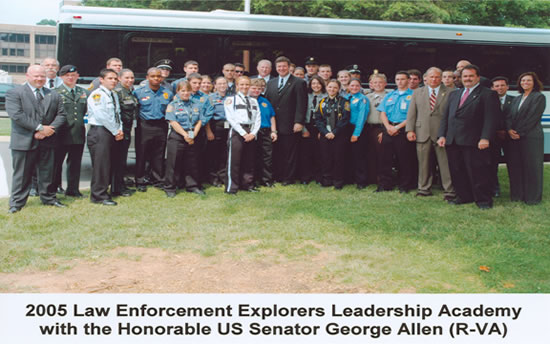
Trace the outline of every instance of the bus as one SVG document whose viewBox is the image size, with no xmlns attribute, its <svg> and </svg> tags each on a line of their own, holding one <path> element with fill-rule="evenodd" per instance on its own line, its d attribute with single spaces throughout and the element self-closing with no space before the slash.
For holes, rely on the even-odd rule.
<svg viewBox="0 0 550 344">
<path fill-rule="evenodd" d="M 183 76 L 183 63 L 188 60 L 198 60 L 201 73 L 213 76 L 221 73 L 222 66 L 229 62 L 242 62 L 251 75 L 256 74 L 256 63 L 263 59 L 273 60 L 280 55 L 286 56 L 298 66 L 302 66 L 308 56 L 315 56 L 320 63 L 332 65 L 334 76 L 337 71 L 353 64 L 361 66 L 364 82 L 373 69 L 385 74 L 391 82 L 396 71 L 414 68 L 423 71 L 432 66 L 437 66 L 443 69 L 454 68 L 458 60 L 465 59 L 479 66 L 484 77 L 507 76 L 512 90 L 519 75 L 527 70 L 536 72 L 545 85 L 545 90 L 550 90 L 550 30 L 380 21 L 259 15 L 230 11 L 201 12 L 78 6 L 61 6 L 58 26 L 57 57 L 61 64 L 73 64 L 78 66 L 82 82 L 88 82 L 96 77 L 108 58 L 120 57 L 126 67 L 134 71 L 138 79 L 144 78 L 147 69 L 160 59 L 169 58 L 176 64 L 171 76 L 175 79 Z M 550 154 L 550 92 L 544 92 L 549 100 L 542 120 L 545 133 L 545 154 Z"/>
</svg>

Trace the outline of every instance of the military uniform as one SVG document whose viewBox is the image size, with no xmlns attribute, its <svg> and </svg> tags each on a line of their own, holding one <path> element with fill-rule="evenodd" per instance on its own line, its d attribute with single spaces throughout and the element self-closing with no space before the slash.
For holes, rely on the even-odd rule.
<svg viewBox="0 0 550 344">
<path fill-rule="evenodd" d="M 198 158 L 199 153 L 197 143 L 189 144 L 182 135 L 172 128 L 167 141 L 167 149 L 166 170 L 164 190 L 168 193 L 175 193 L 179 183 L 179 176 L 182 174 L 187 191 L 192 191 L 200 189 Z M 178 122 L 182 129 L 189 133 L 190 137 L 195 139 L 193 131 L 195 127 L 200 121 L 200 108 L 197 104 L 191 100 L 185 101 L 178 98 L 169 104 L 166 111 L 166 120 Z"/>
<path fill-rule="evenodd" d="M 138 138 L 136 145 L 136 182 L 139 191 L 144 191 L 147 183 L 146 178 L 146 162 L 149 162 L 151 169 L 151 178 L 150 183 L 161 188 L 164 176 L 164 156 L 166 144 L 168 128 L 165 118 L 165 114 L 167 106 L 171 102 L 173 95 L 171 91 L 160 86 L 158 90 L 154 91 L 148 86 L 134 90 L 133 93 L 140 105 L 139 115 L 137 121 L 136 137 Z"/>
<path fill-rule="evenodd" d="M 87 102 L 88 92 L 83 88 L 76 86 L 73 90 L 63 84 L 55 89 L 61 97 L 66 115 L 67 121 L 67 125 L 61 128 L 59 132 L 59 143 L 55 151 L 54 181 L 52 185 L 54 193 L 57 188 L 62 186 L 62 164 L 67 157 L 67 188 L 65 194 L 69 196 L 80 196 L 79 185 L 82 158 L 86 134 L 84 120 L 84 116 L 87 112 Z"/>
<path fill-rule="evenodd" d="M 249 142 L 245 142 L 244 137 L 247 133 L 252 133 L 256 138 L 261 125 L 261 116 L 257 100 L 253 98 L 246 96 L 240 92 L 236 95 L 225 98 L 224 106 L 226 117 L 231 126 L 228 137 L 228 154 L 227 175 L 225 185 L 225 192 L 235 194 L 240 188 L 247 190 L 254 190 L 254 167 L 255 139 Z"/>
<path fill-rule="evenodd" d="M 315 125 L 320 133 L 321 167 L 321 186 L 333 186 L 337 189 L 341 189 L 344 185 L 345 153 L 345 148 L 349 137 L 346 133 L 350 118 L 350 102 L 346 99 L 339 96 L 332 98 L 328 96 L 321 100 L 315 113 Z M 329 133 L 333 133 L 335 137 L 330 140 L 325 137 Z"/>
<path fill-rule="evenodd" d="M 406 192 L 412 189 L 416 188 L 417 183 L 416 172 L 417 174 L 416 161 L 415 143 L 407 140 L 405 127 L 400 129 L 398 134 L 394 136 L 389 135 L 387 130 L 383 129 L 380 160 L 380 175 L 379 188 L 385 190 L 389 190 L 393 189 L 394 185 L 392 174 L 392 169 L 394 158 L 394 154 L 397 158 L 399 174 L 399 179 L 398 186 L 400 190 Z M 387 94 L 384 99 L 378 107 L 379 112 L 385 112 L 390 125 L 396 126 L 405 121 L 407 117 L 408 108 L 411 101 L 413 92 L 410 88 L 404 91 L 395 90 Z"/>
</svg>

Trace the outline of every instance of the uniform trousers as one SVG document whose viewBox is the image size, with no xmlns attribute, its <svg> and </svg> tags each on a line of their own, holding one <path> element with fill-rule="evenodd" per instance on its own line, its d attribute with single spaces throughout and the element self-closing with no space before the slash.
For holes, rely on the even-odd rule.
<svg viewBox="0 0 550 344">
<path fill-rule="evenodd" d="M 91 125 L 87 135 L 87 143 L 91 158 L 92 164 L 91 193 L 90 197 L 92 202 L 99 202 L 111 199 L 111 197 L 108 192 L 108 188 L 111 180 L 111 168 L 113 165 L 115 138 L 112 133 L 102 126 Z"/>
<path fill-rule="evenodd" d="M 182 135 L 178 134 L 175 130 L 172 130 L 168 137 L 167 146 L 166 173 L 165 175 L 164 190 L 168 192 L 175 192 L 179 184 L 185 184 L 186 189 L 189 191 L 195 188 L 200 188 L 199 175 L 199 166 L 198 159 L 199 155 L 197 143 L 191 144 L 187 143 Z M 183 181 L 179 179 L 183 177 Z"/>
<path fill-rule="evenodd" d="M 125 156 L 127 157 L 129 142 L 126 137 L 122 140 L 113 142 L 112 152 L 112 156 L 111 161 L 112 161 L 111 172 L 111 193 L 116 195 L 121 193 L 127 189 L 124 182 L 125 160 Z"/>
<path fill-rule="evenodd" d="M 84 147 L 84 144 L 61 144 L 56 147 L 55 152 L 54 182 L 52 184 L 52 193 L 56 191 L 58 187 L 62 187 L 62 175 L 63 163 L 66 159 L 67 163 L 66 174 L 67 184 L 66 193 L 73 194 L 79 192 L 79 184 L 81 169 L 81 165 Z"/>
<path fill-rule="evenodd" d="M 394 185 L 392 170 L 394 159 L 394 155 L 397 159 L 397 163 L 399 171 L 398 186 L 400 190 L 410 190 L 416 187 L 417 182 L 416 175 L 416 163 L 415 144 L 407 140 L 404 128 L 402 128 L 396 136 L 390 136 L 385 130 L 383 133 L 381 146 L 381 153 L 379 162 L 380 166 L 380 180 L 379 187 L 388 190 L 392 189 Z"/>
<path fill-rule="evenodd" d="M 162 185 L 164 174 L 164 157 L 167 139 L 168 125 L 164 119 L 154 120 L 138 119 L 137 136 L 139 140 L 136 144 L 136 185 L 146 185 L 146 162 L 149 162 L 151 170 L 151 183 L 156 186 Z"/>
<path fill-rule="evenodd" d="M 297 171 L 298 152 L 299 146 L 298 148 L 301 133 L 294 133 L 290 134 L 279 134 L 276 146 L 277 153 L 279 166 L 280 172 L 279 179 L 284 183 L 289 183 L 291 184 L 295 182 Z"/>
<path fill-rule="evenodd" d="M 490 177 L 491 157 L 491 153 L 490 149 L 479 150 L 477 146 L 465 146 L 454 144 L 446 146 L 446 149 L 452 181 L 457 197 L 460 201 L 465 203 L 474 202 L 479 205 L 485 205 L 492 206 L 492 197 L 493 191 Z"/>
<path fill-rule="evenodd" d="M 502 157 L 501 153 L 506 144 L 506 139 L 502 139 L 495 135 L 495 138 L 491 141 L 489 149 L 491 150 L 491 180 L 493 187 L 493 193 L 500 192 L 500 186 L 498 178 L 498 167 Z"/>
<path fill-rule="evenodd" d="M 367 179 L 367 157 L 366 148 L 367 140 L 366 133 L 367 129 L 365 125 L 362 131 L 356 142 L 351 143 L 352 159 L 353 179 L 355 183 L 359 186 L 365 186 L 368 184 Z M 351 134 L 355 129 L 355 125 L 350 125 Z"/>
<path fill-rule="evenodd" d="M 225 128 L 224 127 L 225 120 L 209 120 L 210 126 L 215 138 L 207 143 L 207 151 L 206 155 L 207 157 L 209 181 L 212 184 L 221 184 L 225 179 L 226 175 L 227 153 L 228 155 L 227 146 L 229 129 Z"/>
<path fill-rule="evenodd" d="M 256 145 L 255 171 L 256 176 L 255 181 L 261 184 L 273 183 L 273 166 L 272 159 L 273 149 L 273 145 L 271 137 L 271 130 L 270 126 L 265 128 L 261 128 L 258 132 L 258 137 Z"/>
<path fill-rule="evenodd" d="M 239 189 L 249 189 L 253 187 L 254 177 L 254 162 L 256 139 L 246 143 L 244 139 L 237 131 L 230 128 L 228 142 L 228 154 L 227 175 L 225 185 L 225 191 L 227 192 L 236 193 Z"/>
<path fill-rule="evenodd" d="M 366 129 L 365 134 L 365 145 L 366 153 L 367 183 L 370 184 L 378 184 L 380 171 L 379 170 L 379 161 L 381 153 L 381 143 L 378 142 L 378 135 L 383 131 L 380 124 L 365 124 Z"/>
<path fill-rule="evenodd" d="M 509 140 L 506 151 L 508 171 L 510 182 L 510 193 L 512 201 L 523 201 L 528 204 L 536 204 L 541 202 L 543 190 L 544 156 L 544 137 L 535 138 L 523 137 L 518 140 Z"/>
<path fill-rule="evenodd" d="M 310 136 L 306 138 L 302 136 L 300 140 L 300 155 L 299 162 L 300 178 L 301 182 L 309 182 L 313 180 L 321 183 L 321 153 L 319 144 L 319 130 L 312 124 L 306 124 L 306 127 L 310 134 Z"/>
<path fill-rule="evenodd" d="M 49 204 L 56 202 L 56 197 L 55 192 L 51 192 L 52 186 L 55 155 L 53 147 L 38 144 L 38 148 L 28 151 L 12 150 L 12 164 L 13 170 L 12 187 L 11 196 L 9 202 L 10 207 L 22 208 L 26 203 L 30 192 L 32 175 L 36 173 L 37 177 L 37 187 L 42 203 Z"/>
<path fill-rule="evenodd" d="M 440 147 L 430 139 L 425 142 L 416 142 L 416 151 L 418 159 L 418 193 L 426 195 L 430 195 L 433 182 L 434 171 L 432 162 L 434 153 L 439 167 L 439 171 L 441 179 L 441 184 L 443 188 L 445 196 L 454 197 L 455 193 L 452 183 L 452 179 L 450 173 L 448 160 L 446 151 L 444 147 Z"/>
<path fill-rule="evenodd" d="M 338 188 L 343 187 L 344 183 L 345 163 L 345 155 L 346 147 L 349 139 L 348 135 L 340 134 L 330 141 L 325 136 L 321 136 L 319 146 L 320 144 L 321 158 L 321 185 L 326 186 L 333 185 Z"/>
</svg>

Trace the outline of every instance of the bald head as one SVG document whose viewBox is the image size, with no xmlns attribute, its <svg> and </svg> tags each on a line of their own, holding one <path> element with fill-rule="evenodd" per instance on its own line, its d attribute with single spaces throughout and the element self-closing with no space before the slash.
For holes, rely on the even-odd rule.
<svg viewBox="0 0 550 344">
<path fill-rule="evenodd" d="M 466 60 L 461 60 L 459 61 L 458 61 L 456 66 L 456 70 L 460 71 L 466 66 L 471 64 L 470 61 Z"/>
<path fill-rule="evenodd" d="M 32 65 L 27 69 L 26 78 L 28 83 L 32 86 L 36 88 L 41 88 L 44 86 L 46 79 L 46 69 L 43 67 L 39 65 Z"/>
</svg>

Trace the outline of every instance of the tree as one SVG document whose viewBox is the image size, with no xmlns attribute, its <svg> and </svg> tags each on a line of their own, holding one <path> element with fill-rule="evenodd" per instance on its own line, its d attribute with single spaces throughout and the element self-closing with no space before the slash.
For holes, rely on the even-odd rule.
<svg viewBox="0 0 550 344">
<path fill-rule="evenodd" d="M 56 26 L 57 24 L 55 20 L 51 19 L 43 19 L 36 23 L 36 25 L 43 25 Z"/>
</svg>

